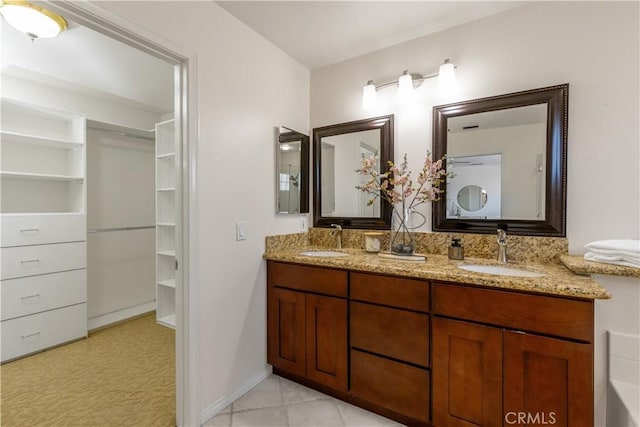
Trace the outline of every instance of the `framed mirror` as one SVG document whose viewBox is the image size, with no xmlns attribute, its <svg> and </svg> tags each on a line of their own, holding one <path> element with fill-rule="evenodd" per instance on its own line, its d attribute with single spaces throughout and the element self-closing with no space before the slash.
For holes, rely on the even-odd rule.
<svg viewBox="0 0 640 427">
<path fill-rule="evenodd" d="M 564 237 L 566 233 L 566 165 L 568 114 L 568 84 L 554 86 L 433 107 L 433 146 L 434 158 L 446 157 L 447 172 L 451 175 L 445 182 L 445 194 L 434 205 L 432 231 L 487 233 L 495 233 L 497 228 L 502 228 L 515 235 L 538 235 Z"/>
<path fill-rule="evenodd" d="M 276 132 L 276 214 L 300 214 L 309 212 L 309 137 L 301 133 L 284 126 L 278 126 Z"/>
<path fill-rule="evenodd" d="M 394 115 L 388 115 L 316 128 L 313 131 L 314 157 L 313 161 L 314 181 L 313 187 L 314 195 L 314 227 L 329 227 L 333 224 L 338 224 L 345 228 L 380 229 L 390 229 L 391 219 L 391 207 L 378 198 L 373 205 L 368 206 L 369 196 L 356 188 L 365 177 L 354 172 L 361 167 L 362 156 L 378 155 L 378 166 L 386 171 L 388 162 L 393 160 Z"/>
</svg>

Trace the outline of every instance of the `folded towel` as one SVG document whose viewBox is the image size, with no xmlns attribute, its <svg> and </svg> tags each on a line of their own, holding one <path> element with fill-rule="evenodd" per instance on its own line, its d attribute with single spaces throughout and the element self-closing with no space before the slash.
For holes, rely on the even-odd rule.
<svg viewBox="0 0 640 427">
<path fill-rule="evenodd" d="M 618 239 L 616 240 L 608 240 L 596 241 L 586 244 L 585 247 L 589 250 L 603 250 L 620 251 L 627 252 L 635 254 L 640 254 L 640 240 L 626 239 Z"/>
<path fill-rule="evenodd" d="M 593 249 L 588 252 L 595 255 L 599 255 L 603 257 L 610 257 L 616 259 L 623 259 L 628 260 L 632 262 L 636 262 L 640 263 L 640 255 L 632 252 L 617 250 Z"/>
<path fill-rule="evenodd" d="M 608 256 L 591 252 L 587 252 L 584 256 L 585 260 L 603 263 L 618 265 L 629 267 L 640 268 L 640 261 L 621 256 Z"/>
</svg>

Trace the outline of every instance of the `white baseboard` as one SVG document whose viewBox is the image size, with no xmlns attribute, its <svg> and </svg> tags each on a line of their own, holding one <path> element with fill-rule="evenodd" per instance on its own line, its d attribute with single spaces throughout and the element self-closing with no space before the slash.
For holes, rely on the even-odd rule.
<svg viewBox="0 0 640 427">
<path fill-rule="evenodd" d="M 268 365 L 263 369 L 251 377 L 242 385 L 236 390 L 219 399 L 201 412 L 200 421 L 200 425 L 202 425 L 211 419 L 233 402 L 272 374 L 272 367 Z"/>
<path fill-rule="evenodd" d="M 151 301 L 153 302 L 146 303 L 98 316 L 88 319 L 88 327 L 89 331 L 107 326 L 143 314 L 156 310 L 156 301 Z"/>
</svg>

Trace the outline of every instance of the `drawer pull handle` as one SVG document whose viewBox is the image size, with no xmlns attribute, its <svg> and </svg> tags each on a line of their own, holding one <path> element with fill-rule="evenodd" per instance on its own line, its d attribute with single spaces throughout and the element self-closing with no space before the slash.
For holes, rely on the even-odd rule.
<svg viewBox="0 0 640 427">
<path fill-rule="evenodd" d="M 35 293 L 35 294 L 25 296 L 21 296 L 21 299 L 25 300 L 26 299 L 38 297 L 41 295 L 39 293 Z"/>
<path fill-rule="evenodd" d="M 41 333 L 38 331 L 35 332 L 27 335 L 22 335 L 21 338 L 24 339 L 35 336 L 39 335 Z"/>
<path fill-rule="evenodd" d="M 20 231 L 21 233 L 32 232 L 36 233 L 39 232 L 39 228 L 31 228 L 27 229 L 20 229 Z"/>
<path fill-rule="evenodd" d="M 22 260 L 21 263 L 22 264 L 34 263 L 38 263 L 41 261 L 38 259 L 32 259 L 28 260 Z"/>
</svg>

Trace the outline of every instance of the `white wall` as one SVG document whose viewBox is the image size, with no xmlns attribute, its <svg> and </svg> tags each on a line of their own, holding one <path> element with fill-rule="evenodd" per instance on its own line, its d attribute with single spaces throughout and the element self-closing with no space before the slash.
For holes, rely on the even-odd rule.
<svg viewBox="0 0 640 427">
<path fill-rule="evenodd" d="M 418 169 L 425 152 L 431 148 L 432 106 L 441 104 L 570 82 L 569 96 L 567 233 L 571 253 L 582 253 L 584 244 L 594 240 L 608 238 L 640 238 L 640 218 L 639 71 L 638 2 L 537 2 L 388 48 L 312 72 L 311 91 L 311 120 L 314 127 L 390 113 L 396 113 L 396 159 L 407 152 L 412 170 Z M 418 72 L 433 72 L 446 57 L 458 65 L 457 74 L 459 93 L 453 98 L 439 96 L 436 79 L 427 80 L 417 91 L 418 103 L 411 109 L 398 109 L 394 103 L 396 91 L 393 87 L 378 92 L 383 104 L 378 110 L 367 112 L 361 109 L 362 86 L 371 78 L 380 83 L 395 79 L 405 69 Z"/>
<path fill-rule="evenodd" d="M 82 92 L 80 88 L 76 91 L 71 83 L 65 88 L 61 88 L 40 84 L 17 78 L 13 76 L 2 75 L 2 97 L 21 100 L 29 103 L 72 112 L 79 112 L 89 119 L 106 123 L 115 124 L 135 129 L 151 130 L 157 122 L 161 121 L 161 117 L 155 112 L 149 111 L 115 96 L 108 98 L 91 95 Z"/>
<path fill-rule="evenodd" d="M 436 105 L 565 83 L 570 83 L 569 98 L 567 233 L 570 253 L 581 254 L 585 252 L 583 245 L 591 241 L 612 238 L 640 238 L 640 145 L 639 2 L 566 2 L 537 2 L 311 72 L 311 120 L 313 128 L 383 114 L 396 113 L 396 159 L 408 152 L 411 170 L 418 170 L 423 154 L 432 147 L 431 108 Z M 380 83 L 393 80 L 405 69 L 417 72 L 433 72 L 446 57 L 458 65 L 457 74 L 459 93 L 449 98 L 439 96 L 435 79 L 425 81 L 417 92 L 418 103 L 413 108 L 401 109 L 394 105 L 395 88 L 384 89 L 378 93 L 383 105 L 375 111 L 366 112 L 361 109 L 362 86 L 371 78 Z M 615 287 L 612 301 L 599 301 L 598 306 L 629 315 L 629 322 L 640 323 L 638 294 L 633 292 L 625 302 L 625 293 L 615 294 L 622 287 Z M 596 353 L 596 394 L 602 392 L 606 366 L 601 353 Z M 597 404 L 596 425 L 604 425 L 603 405 Z M 637 288 L 637 280 L 619 277 L 616 283 Z M 601 348 L 600 336 L 596 335 L 596 347 Z M 605 286 L 610 282 L 598 277 Z M 597 317 L 597 329 L 603 320 Z"/>
<path fill-rule="evenodd" d="M 99 2 L 100 6 L 194 53 L 196 57 L 198 123 L 196 192 L 193 207 L 197 212 L 198 227 L 192 231 L 191 239 L 197 239 L 196 261 L 199 269 L 192 285 L 198 291 L 200 322 L 200 405 L 203 411 L 233 392 L 266 368 L 266 264 L 262 259 L 265 235 L 299 232 L 301 216 L 276 216 L 274 126 L 283 125 L 304 132 L 309 130 L 309 71 L 212 2 L 150 2 Z M 246 241 L 235 242 L 235 221 L 246 221 Z"/>
<path fill-rule="evenodd" d="M 155 225 L 155 141 L 112 134 L 108 131 L 89 128 L 87 132 L 87 229 L 147 226 Z M 153 305 L 155 298 L 155 229 L 134 230 L 92 233 L 87 234 L 87 311 L 90 328 L 99 316 L 145 304 Z"/>
</svg>

